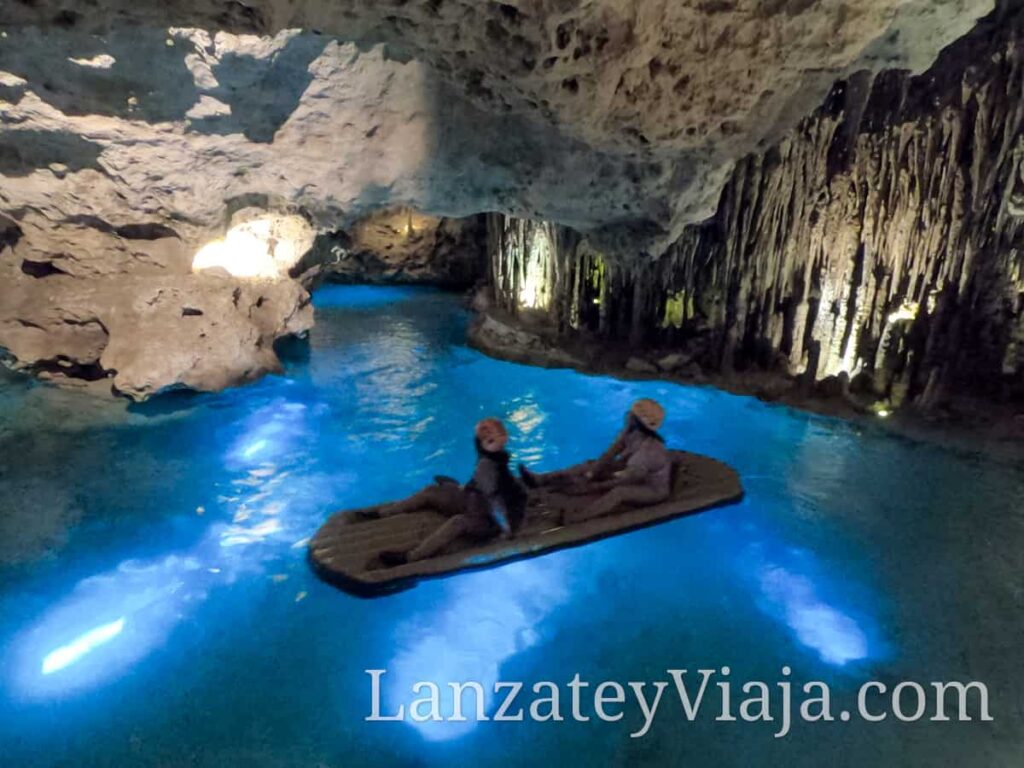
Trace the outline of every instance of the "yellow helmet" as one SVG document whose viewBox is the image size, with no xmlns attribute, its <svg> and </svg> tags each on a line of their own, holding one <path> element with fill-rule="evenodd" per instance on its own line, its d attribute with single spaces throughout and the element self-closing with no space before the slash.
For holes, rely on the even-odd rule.
<svg viewBox="0 0 1024 768">
<path fill-rule="evenodd" d="M 478 422 L 475 428 L 475 435 L 484 449 L 489 452 L 496 452 L 502 450 L 508 442 L 508 433 L 502 421 L 496 418 L 490 417 L 482 420 Z"/>
<path fill-rule="evenodd" d="M 633 403 L 630 409 L 630 413 L 646 428 L 653 431 L 657 431 L 664 422 L 665 412 L 661 405 L 652 399 L 646 398 L 637 400 Z"/>
</svg>

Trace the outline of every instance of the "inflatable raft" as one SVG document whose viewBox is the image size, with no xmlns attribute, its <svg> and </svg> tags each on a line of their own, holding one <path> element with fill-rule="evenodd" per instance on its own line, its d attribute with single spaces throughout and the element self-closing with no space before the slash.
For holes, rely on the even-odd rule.
<svg viewBox="0 0 1024 768">
<path fill-rule="evenodd" d="M 441 577 L 469 570 L 491 567 L 513 560 L 537 556 L 741 500 L 744 492 L 737 474 L 730 466 L 708 457 L 681 451 L 673 451 L 673 490 L 670 499 L 660 504 L 632 509 L 574 524 L 560 525 L 563 510 L 592 503 L 599 495 L 567 495 L 545 489 L 531 490 L 525 523 L 514 538 L 494 540 L 481 545 L 458 542 L 434 557 L 393 567 L 383 567 L 378 556 L 384 550 L 409 550 L 446 521 L 443 515 L 428 510 L 378 519 L 367 519 L 377 507 L 337 512 L 321 527 L 309 544 L 309 559 L 319 578 L 349 593 L 369 597 L 409 588 L 421 579 Z"/>
</svg>

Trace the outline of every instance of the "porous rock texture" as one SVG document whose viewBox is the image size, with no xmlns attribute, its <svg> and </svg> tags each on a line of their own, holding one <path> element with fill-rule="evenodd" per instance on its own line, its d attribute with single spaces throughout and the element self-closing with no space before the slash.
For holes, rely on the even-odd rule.
<svg viewBox="0 0 1024 768">
<path fill-rule="evenodd" d="M 1005 8 L 941 54 L 935 65 L 917 78 L 900 71 L 858 75 L 836 84 L 823 106 L 770 150 L 741 160 L 726 184 L 715 218 L 690 228 L 657 260 L 605 254 L 584 236 L 562 227 L 495 216 L 490 219 L 491 274 L 499 304 L 505 311 L 545 317 L 564 339 L 585 335 L 663 356 L 671 350 L 715 373 L 742 368 L 775 369 L 813 381 L 837 377 L 840 390 L 852 382 L 895 406 L 912 403 L 931 409 L 963 393 L 998 400 L 1024 397 L 1024 8 Z M 530 286 L 545 285 L 543 296 Z"/>
<path fill-rule="evenodd" d="M 14 278 L 15 290 L 0 290 L 0 336 L 7 351 L 9 365 L 62 384 L 103 383 L 106 389 L 139 401 L 166 389 L 181 387 L 213 392 L 280 368 L 273 346 L 275 339 L 308 330 L 313 324 L 307 291 L 294 280 L 240 281 L 221 276 L 178 275 L 155 278 L 125 274 L 116 280 L 56 275 L 40 280 Z M 13 277 L 7 272 L 2 277 L 5 281 Z"/>
<path fill-rule="evenodd" d="M 232 297 L 241 283 L 188 277 L 190 258 L 208 240 L 223 235 L 236 210 L 254 207 L 304 215 L 321 233 L 342 229 L 381 208 L 406 205 L 435 216 L 463 216 L 486 210 L 555 221 L 586 233 L 606 251 L 660 253 L 691 223 L 708 214 L 735 160 L 775 139 L 822 99 L 834 79 L 855 70 L 897 66 L 922 68 L 993 6 L 991 0 L 715 0 L 386 0 L 113 0 L 88 6 L 63 0 L 13 0 L 0 6 L 0 264 L 4 265 L 4 305 L 24 310 L 81 293 L 97 302 L 84 311 L 79 301 L 68 314 L 99 318 L 109 294 L 148 288 L 217 296 L 214 305 L 235 313 Z M 14 359 L 29 368 L 44 360 L 91 360 L 100 335 L 44 327 L 48 357 Z M 292 288 L 297 304 L 278 308 L 273 334 L 302 326 L 304 294 Z M 168 325 L 161 341 L 181 343 L 181 360 L 217 354 Z M 266 330 L 207 315 L 223 334 L 236 327 L 264 345 L 249 357 L 267 360 Z M 0 327 L 0 347 L 24 349 L 10 334 L 20 321 L 8 316 Z M 134 324 L 104 323 L 111 345 Z M 163 378 L 166 387 L 192 378 L 181 370 Z"/>
<path fill-rule="evenodd" d="M 321 266 L 323 278 L 333 282 L 352 283 L 421 284 L 464 289 L 483 279 L 486 273 L 486 219 L 483 215 L 457 219 L 429 216 L 404 207 L 372 213 L 349 228 L 321 236 L 308 257 L 309 264 Z"/>
</svg>

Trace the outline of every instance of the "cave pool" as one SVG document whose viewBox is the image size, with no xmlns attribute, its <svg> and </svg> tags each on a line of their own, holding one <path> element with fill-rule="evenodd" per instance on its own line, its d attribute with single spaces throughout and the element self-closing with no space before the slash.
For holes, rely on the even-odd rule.
<svg viewBox="0 0 1024 768">
<path fill-rule="evenodd" d="M 494 361 L 467 347 L 461 298 L 433 290 L 331 286 L 315 295 L 317 322 L 307 348 L 290 351 L 284 374 L 215 395 L 172 394 L 139 406 L 83 396 L 6 375 L 0 381 L 0 752 L 2 766 L 156 766 L 671 765 L 709 766 L 1024 765 L 1024 609 L 1024 467 L 704 388 L 596 377 Z M 544 557 L 435 582 L 378 601 L 353 598 L 318 582 L 305 564 L 305 542 L 329 513 L 411 493 L 438 473 L 466 477 L 472 468 L 472 424 L 486 414 L 506 417 L 516 460 L 551 468 L 594 455 L 612 438 L 629 403 L 638 396 L 656 397 L 666 406 L 668 443 L 723 459 L 739 470 L 748 494 L 742 503 Z M 774 739 L 778 723 L 715 722 L 716 707 L 690 723 L 670 701 L 643 738 L 629 738 L 642 721 L 634 707 L 618 722 L 478 722 L 370 722 L 370 669 L 382 669 L 383 706 L 392 709 L 415 681 L 499 681 L 665 681 L 667 669 L 730 668 L 731 679 L 775 682 L 788 664 L 794 681 L 826 680 L 835 699 L 848 702 L 863 681 L 978 680 L 988 684 L 992 722 L 795 722 L 789 735 Z"/>
</svg>

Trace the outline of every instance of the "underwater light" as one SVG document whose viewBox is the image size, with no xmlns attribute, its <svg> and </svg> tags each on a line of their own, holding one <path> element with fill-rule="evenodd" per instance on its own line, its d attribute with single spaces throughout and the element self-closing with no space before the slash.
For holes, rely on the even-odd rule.
<svg viewBox="0 0 1024 768">
<path fill-rule="evenodd" d="M 287 276 L 288 272 L 312 246 L 315 233 L 307 221 L 299 215 L 270 215 L 248 220 L 231 227 L 225 236 L 206 244 L 194 256 L 192 267 L 193 273 L 221 267 L 234 277 L 262 279 L 275 279 Z"/>
<path fill-rule="evenodd" d="M 71 665 L 96 648 L 107 643 L 120 634 L 124 628 L 126 618 L 122 617 L 115 621 L 96 628 L 80 636 L 67 645 L 60 647 L 49 654 L 44 658 L 42 666 L 42 674 L 48 675 L 61 670 Z"/>
<path fill-rule="evenodd" d="M 762 594 L 767 600 L 766 608 L 772 613 L 776 613 L 794 633 L 800 643 L 818 654 L 822 661 L 835 666 L 843 666 L 849 662 L 869 658 L 868 638 L 853 617 L 819 597 L 818 589 L 812 579 L 776 564 L 768 562 L 763 564 L 758 577 Z"/>
<path fill-rule="evenodd" d="M 442 742 L 461 738 L 476 728 L 480 721 L 472 717 L 461 720 L 452 720 L 458 694 L 463 712 L 472 712 L 478 704 L 466 689 L 456 694 L 446 681 L 471 680 L 480 684 L 484 690 L 483 709 L 488 712 L 494 703 L 494 690 L 504 663 L 542 640 L 536 628 L 570 596 L 569 586 L 560 573 L 557 561 L 542 559 L 509 563 L 501 569 L 470 574 L 442 588 L 442 600 L 419 614 L 408 617 L 396 630 L 397 652 L 386 667 L 391 671 L 383 683 L 383 707 L 392 713 L 416 683 L 423 681 L 434 682 L 440 692 L 439 707 L 443 721 L 410 719 L 406 722 L 427 742 Z M 481 593 L 489 596 L 485 602 L 479 599 Z M 579 556 L 564 554 L 563 559 Z"/>
<path fill-rule="evenodd" d="M 267 440 L 263 439 L 259 439 L 246 446 L 241 452 L 241 456 L 249 460 L 266 448 L 268 444 Z"/>
</svg>

